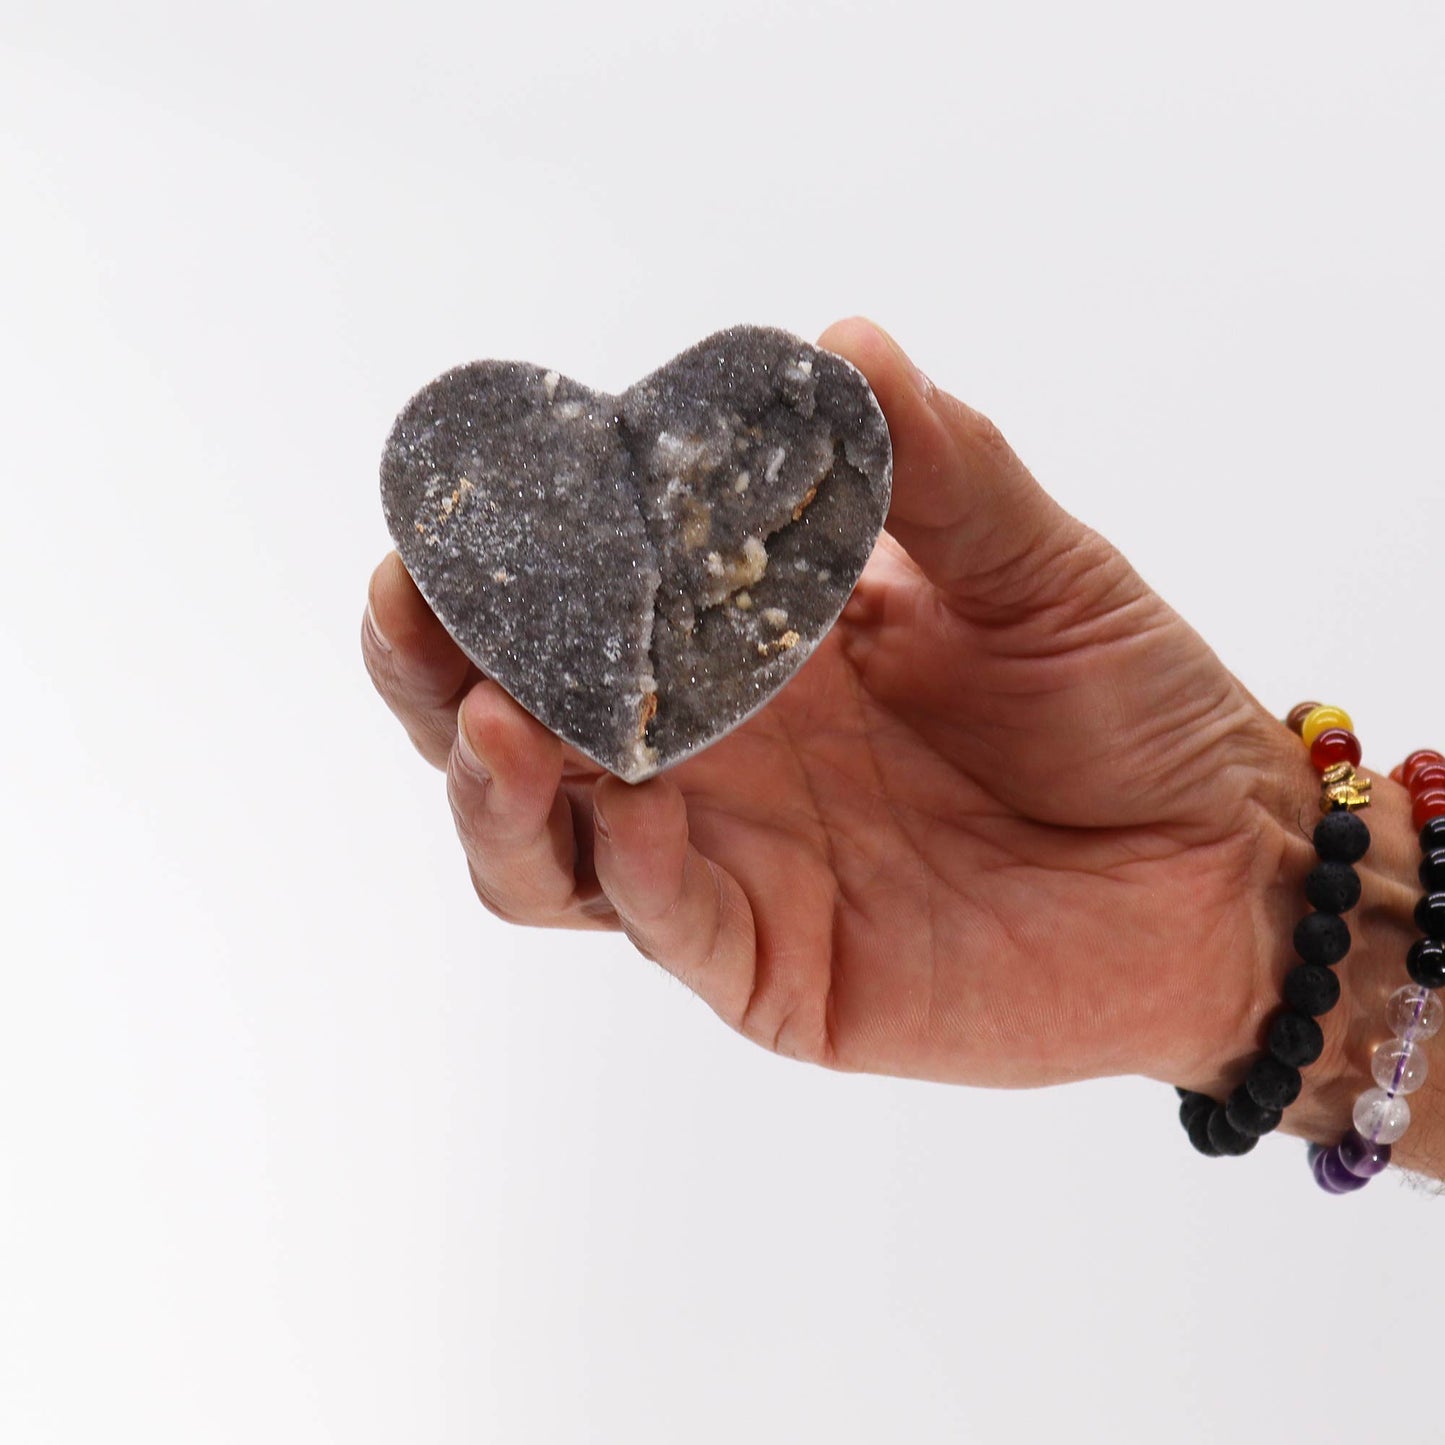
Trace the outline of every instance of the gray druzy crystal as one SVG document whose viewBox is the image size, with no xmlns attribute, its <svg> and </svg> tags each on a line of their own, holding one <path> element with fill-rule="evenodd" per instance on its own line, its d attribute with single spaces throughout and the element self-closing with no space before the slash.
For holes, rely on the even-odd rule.
<svg viewBox="0 0 1445 1445">
<path fill-rule="evenodd" d="M 778 329 L 739 326 L 704 340 L 619 396 L 600 394 L 536 365 L 482 360 L 448 372 L 415 395 L 395 423 L 382 460 L 382 500 L 391 534 L 422 594 L 469 658 L 563 740 L 622 778 L 636 782 L 698 751 L 747 718 L 789 679 L 836 620 L 876 542 L 889 503 L 892 456 L 887 424 L 865 380 L 849 363 Z"/>
</svg>

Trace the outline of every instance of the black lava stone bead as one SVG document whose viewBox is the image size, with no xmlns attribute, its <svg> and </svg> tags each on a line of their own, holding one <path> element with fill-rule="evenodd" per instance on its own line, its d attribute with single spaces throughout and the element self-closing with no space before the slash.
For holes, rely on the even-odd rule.
<svg viewBox="0 0 1445 1445">
<path fill-rule="evenodd" d="M 1416 924 L 1427 937 L 1439 941 L 1445 941 L 1445 891 L 1429 893 L 1420 900 L 1416 907 L 1414 915 Z"/>
<path fill-rule="evenodd" d="M 1428 821 L 1420 831 L 1420 845 L 1422 852 L 1427 854 L 1437 849 L 1445 848 L 1445 817 L 1438 817 Z"/>
<path fill-rule="evenodd" d="M 1254 1061 L 1245 1080 L 1245 1086 L 1253 1100 L 1263 1108 L 1285 1109 L 1297 1098 L 1302 1086 L 1302 1078 L 1298 1069 L 1267 1054 Z"/>
<path fill-rule="evenodd" d="M 1290 970 L 1284 981 L 1284 997 L 1293 1009 L 1302 1014 L 1315 1017 L 1328 1013 L 1338 1001 L 1341 990 L 1338 978 L 1332 970 L 1320 964 L 1299 964 Z"/>
<path fill-rule="evenodd" d="M 1190 1142 L 1197 1151 L 1208 1157 L 1217 1157 L 1220 1152 L 1211 1141 L 1209 1133 L 1209 1121 L 1217 1109 L 1211 1099 L 1208 1107 L 1193 1114 L 1187 1126 L 1187 1131 Z"/>
<path fill-rule="evenodd" d="M 1293 942 L 1297 955 L 1306 962 L 1331 966 L 1341 961 L 1349 952 L 1351 941 L 1348 926 L 1341 918 L 1333 914 L 1316 912 L 1302 918 L 1294 931 Z"/>
<path fill-rule="evenodd" d="M 1351 864 L 1363 858 L 1370 844 L 1370 833 L 1362 818 L 1347 810 L 1337 810 L 1326 815 L 1316 827 L 1313 837 L 1314 846 L 1320 859 Z"/>
<path fill-rule="evenodd" d="M 1276 1129 L 1282 1118 L 1282 1111 L 1277 1109 L 1266 1109 L 1257 1104 L 1244 1086 L 1240 1085 L 1231 1094 L 1226 1103 L 1225 1112 L 1227 1121 L 1238 1133 L 1250 1137 L 1259 1137 Z"/>
<path fill-rule="evenodd" d="M 1361 892 L 1360 880 L 1354 868 L 1349 863 L 1325 861 L 1317 864 L 1307 877 L 1305 887 L 1306 898 L 1315 909 L 1327 914 L 1342 914 L 1358 904 Z"/>
<path fill-rule="evenodd" d="M 1282 1063 L 1301 1069 L 1317 1060 L 1323 1050 L 1323 1034 L 1319 1025 L 1311 1018 L 1293 1011 L 1284 1011 L 1275 1017 L 1269 1029 L 1268 1046 L 1270 1053 Z"/>
<path fill-rule="evenodd" d="M 1435 940 L 1422 939 L 1413 944 L 1407 955 L 1406 964 L 1408 973 L 1413 981 L 1427 988 L 1437 989 L 1445 986 L 1445 944 Z"/>
<path fill-rule="evenodd" d="M 1230 1124 L 1223 1108 L 1216 1108 L 1208 1117 L 1207 1129 L 1209 1141 L 1220 1155 L 1233 1156 L 1242 1155 L 1254 1148 L 1258 1141 L 1257 1137 L 1241 1133 Z"/>
<path fill-rule="evenodd" d="M 1215 1105 L 1214 1100 L 1205 1094 L 1191 1091 L 1183 1091 L 1179 1108 L 1179 1115 L 1181 1123 L 1187 1132 L 1191 1127 L 1196 1117 L 1202 1113 L 1207 1114 Z"/>
</svg>

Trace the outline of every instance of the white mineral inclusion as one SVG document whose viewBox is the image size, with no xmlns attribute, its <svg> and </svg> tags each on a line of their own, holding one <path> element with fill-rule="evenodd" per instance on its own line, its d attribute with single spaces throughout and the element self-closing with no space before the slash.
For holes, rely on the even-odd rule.
<svg viewBox="0 0 1445 1445">
<path fill-rule="evenodd" d="M 741 494 L 746 492 L 750 484 L 750 475 L 748 471 L 742 470 L 738 474 L 734 481 L 733 486 L 735 493 Z"/>
<path fill-rule="evenodd" d="M 543 384 L 548 402 L 553 402 L 560 379 L 560 374 L 556 371 L 547 371 L 543 378 Z"/>
<path fill-rule="evenodd" d="M 786 456 L 786 448 L 780 446 L 773 449 L 769 456 L 765 470 L 765 478 L 769 485 L 776 482 Z"/>
<path fill-rule="evenodd" d="M 664 430 L 659 433 L 652 455 L 651 464 L 655 475 L 668 477 L 675 481 L 694 467 L 699 459 L 703 450 L 698 438 L 684 438 Z"/>
</svg>

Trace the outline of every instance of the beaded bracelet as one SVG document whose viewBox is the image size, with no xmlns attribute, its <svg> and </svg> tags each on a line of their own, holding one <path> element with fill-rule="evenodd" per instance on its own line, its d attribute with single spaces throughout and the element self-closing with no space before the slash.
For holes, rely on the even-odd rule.
<svg viewBox="0 0 1445 1445">
<path fill-rule="evenodd" d="M 1302 1088 L 1301 1069 L 1317 1060 L 1323 1050 L 1323 1033 L 1316 1019 L 1328 1013 L 1340 997 L 1340 985 L 1332 970 L 1348 953 L 1352 938 L 1342 915 L 1358 903 L 1362 886 L 1353 865 L 1363 858 L 1370 844 L 1369 830 L 1355 812 L 1369 805 L 1372 781 L 1356 773 L 1362 754 L 1350 717 L 1342 709 L 1309 702 L 1293 708 L 1286 722 L 1302 738 L 1321 777 L 1321 810 L 1325 815 L 1312 834 L 1318 862 L 1306 879 L 1305 894 L 1313 910 L 1296 925 L 1293 946 L 1301 961 L 1285 976 L 1284 993 L 1288 1007 L 1275 1016 L 1269 1028 L 1266 1051 L 1254 1063 L 1223 1106 L 1206 1094 L 1180 1089 L 1179 1118 L 1194 1147 L 1206 1156 L 1243 1155 L 1275 1128 Z"/>
<path fill-rule="evenodd" d="M 1311 1146 L 1307 1154 L 1315 1180 L 1326 1193 L 1343 1194 L 1358 1190 L 1389 1165 L 1392 1145 L 1408 1130 L 1411 1109 L 1405 1096 L 1422 1085 L 1429 1065 L 1420 1044 L 1438 1032 L 1445 1021 L 1445 1008 L 1435 991 L 1445 986 L 1445 756 L 1429 750 L 1413 753 L 1391 776 L 1408 788 L 1423 857 L 1418 874 L 1425 892 L 1414 915 L 1423 936 L 1408 951 L 1406 965 L 1412 982 L 1394 992 L 1387 1005 L 1386 1020 L 1394 1036 L 1374 1049 L 1370 1067 L 1376 1084 L 1356 1097 L 1352 1113 L 1353 1126 L 1334 1147 Z"/>
</svg>

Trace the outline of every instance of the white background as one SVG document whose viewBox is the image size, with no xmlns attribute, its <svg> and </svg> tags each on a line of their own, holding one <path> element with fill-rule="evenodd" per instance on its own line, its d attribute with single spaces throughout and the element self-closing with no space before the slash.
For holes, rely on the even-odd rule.
<svg viewBox="0 0 1445 1445">
<path fill-rule="evenodd" d="M 1440 1202 L 1388 1180 L 1348 1200 L 1318 1194 L 1295 1141 L 1277 1138 L 1237 1164 L 1193 1157 L 1164 1087 L 1133 1079 L 1008 1095 L 813 1072 L 757 1051 L 620 942 L 508 930 L 474 903 L 441 791 L 369 689 L 355 642 L 367 573 L 385 549 L 375 465 L 394 412 L 433 373 L 476 356 L 524 357 L 616 389 L 715 328 L 748 319 L 811 333 L 856 310 L 883 321 L 939 382 L 991 413 L 1059 499 L 1118 543 L 1271 708 L 1318 694 L 1350 705 L 1376 767 L 1445 736 L 1442 654 L 1445 24 L 1439 4 L 670 3 L 109 5 L 2 0 L 0 47 L 0 690 L 0 1440 L 185 1442 L 1370 1441 L 1392 1426 L 1439 1439 Z"/>
</svg>

